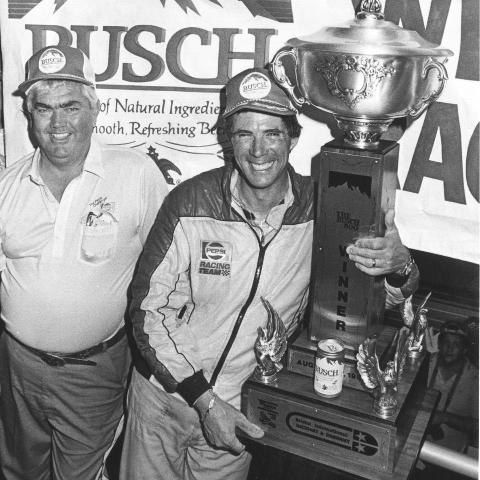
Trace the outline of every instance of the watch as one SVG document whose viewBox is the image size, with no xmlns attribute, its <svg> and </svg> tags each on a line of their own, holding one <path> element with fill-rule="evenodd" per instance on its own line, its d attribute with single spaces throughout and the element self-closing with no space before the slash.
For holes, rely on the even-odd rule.
<svg viewBox="0 0 480 480">
<path fill-rule="evenodd" d="M 410 274 L 415 264 L 415 262 L 410 255 L 409 260 L 408 260 L 405 265 L 396 271 L 390 274 L 386 275 L 386 280 L 390 286 L 398 288 L 404 285 Z"/>
<path fill-rule="evenodd" d="M 412 257 L 410 255 L 409 259 L 405 265 L 395 272 L 393 272 L 397 275 L 404 277 L 410 275 L 412 268 L 415 263 Z"/>
<path fill-rule="evenodd" d="M 213 391 L 213 389 L 209 389 L 204 393 L 208 393 L 210 398 L 209 401 L 208 405 L 204 411 L 203 412 L 198 409 L 200 417 L 202 424 L 205 420 L 207 416 L 214 406 L 217 397 Z"/>
</svg>

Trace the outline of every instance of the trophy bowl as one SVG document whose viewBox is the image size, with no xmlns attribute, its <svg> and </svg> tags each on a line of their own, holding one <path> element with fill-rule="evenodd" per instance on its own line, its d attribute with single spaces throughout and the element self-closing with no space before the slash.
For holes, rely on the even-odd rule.
<svg viewBox="0 0 480 480">
<path fill-rule="evenodd" d="M 379 2 L 375 0 L 364 0 L 361 5 L 361 9 L 354 20 L 338 27 L 326 27 L 311 35 L 290 39 L 285 46 L 276 53 L 270 66 L 273 75 L 278 83 L 287 90 L 293 102 L 298 106 L 308 105 L 333 114 L 340 129 L 344 131 L 346 142 L 360 148 L 378 144 L 380 138 L 395 118 L 410 116 L 416 118 L 440 96 L 448 77 L 444 64 L 453 53 L 423 39 L 418 33 L 404 29 L 384 19 Z"/>
</svg>

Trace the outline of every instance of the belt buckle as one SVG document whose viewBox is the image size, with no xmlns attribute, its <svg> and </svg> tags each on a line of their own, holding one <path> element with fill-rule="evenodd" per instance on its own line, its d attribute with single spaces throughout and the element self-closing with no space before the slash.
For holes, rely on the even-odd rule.
<svg viewBox="0 0 480 480">
<path fill-rule="evenodd" d="M 47 353 L 42 353 L 41 357 L 43 361 L 49 365 L 50 366 L 57 367 L 64 366 L 65 362 L 61 357 Z"/>
</svg>

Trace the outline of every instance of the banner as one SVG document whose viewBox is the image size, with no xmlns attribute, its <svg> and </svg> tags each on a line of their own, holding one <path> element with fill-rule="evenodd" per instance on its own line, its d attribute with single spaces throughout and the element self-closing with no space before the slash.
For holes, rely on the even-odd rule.
<svg viewBox="0 0 480 480">
<path fill-rule="evenodd" d="M 46 45 L 66 44 L 79 47 L 90 57 L 94 67 L 101 110 L 94 132 L 105 142 L 139 150 L 154 159 L 171 187 L 200 172 L 222 165 L 231 152 L 226 138 L 215 128 L 222 105 L 222 88 L 229 78 L 246 68 L 265 65 L 289 39 L 315 32 L 324 26 L 334 26 L 353 20 L 359 0 L 144 0 L 137 2 L 126 0 L 3 0 L 0 4 L 0 30 L 3 61 L 3 93 L 6 161 L 8 166 L 32 150 L 21 99 L 14 91 L 24 78 L 24 64 L 33 52 Z M 455 52 L 446 65 L 449 77 L 440 99 L 415 121 L 397 123 L 383 136 L 400 142 L 396 220 L 403 242 L 409 247 L 480 264 L 478 207 L 479 201 L 479 121 L 478 0 L 386 0 L 385 18 Z M 303 128 L 301 139 L 291 155 L 291 163 L 299 173 L 309 174 L 323 144 L 331 140 L 335 123 L 332 115 L 306 108 L 298 115 Z"/>
</svg>

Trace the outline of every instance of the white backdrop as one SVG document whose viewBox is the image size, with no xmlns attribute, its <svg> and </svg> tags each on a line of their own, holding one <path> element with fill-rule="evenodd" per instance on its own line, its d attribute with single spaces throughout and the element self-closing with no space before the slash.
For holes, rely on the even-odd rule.
<svg viewBox="0 0 480 480">
<path fill-rule="evenodd" d="M 0 29 L 3 60 L 3 90 L 5 129 L 5 151 L 8 165 L 33 149 L 28 137 L 21 99 L 13 93 L 24 77 L 24 64 L 34 51 L 44 46 L 62 43 L 80 47 L 90 56 L 97 76 L 97 86 L 103 109 L 97 123 L 97 133 L 105 142 L 142 150 L 156 160 L 172 188 L 181 181 L 200 172 L 223 164 L 223 149 L 213 128 L 216 122 L 220 106 L 220 90 L 227 79 L 245 68 L 263 65 L 291 38 L 315 32 L 324 26 L 338 25 L 354 18 L 354 7 L 359 1 L 341 0 L 33 0 L 28 4 L 19 0 L 1 0 L 0 5 Z M 480 263 L 478 242 L 479 228 L 478 145 L 479 139 L 478 0 L 386 0 L 385 11 L 387 18 L 455 52 L 446 64 L 449 79 L 440 99 L 408 127 L 400 139 L 399 184 L 396 206 L 396 220 L 404 243 L 412 248 L 473 262 Z M 304 129 L 299 143 L 292 153 L 291 161 L 297 171 L 309 175 L 312 160 L 319 152 L 322 145 L 332 139 L 330 115 L 318 113 L 313 118 L 303 111 L 299 118 Z M 390 138 L 398 139 L 400 135 L 394 130 Z"/>
</svg>

